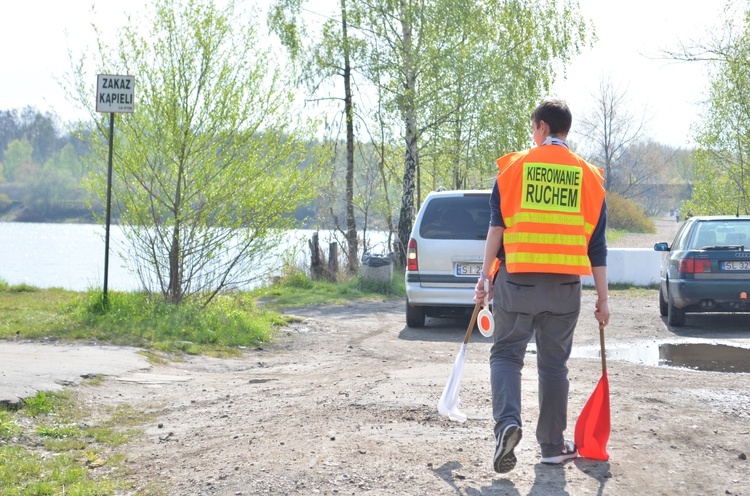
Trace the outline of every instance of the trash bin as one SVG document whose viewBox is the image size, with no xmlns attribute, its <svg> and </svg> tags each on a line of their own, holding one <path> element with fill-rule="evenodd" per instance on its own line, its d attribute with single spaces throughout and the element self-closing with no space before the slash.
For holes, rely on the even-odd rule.
<svg viewBox="0 0 750 496">
<path fill-rule="evenodd" d="M 393 275 L 393 260 L 391 254 L 385 255 L 377 255 L 368 253 L 364 253 L 361 260 L 361 275 L 363 279 L 379 282 L 391 282 Z"/>
</svg>

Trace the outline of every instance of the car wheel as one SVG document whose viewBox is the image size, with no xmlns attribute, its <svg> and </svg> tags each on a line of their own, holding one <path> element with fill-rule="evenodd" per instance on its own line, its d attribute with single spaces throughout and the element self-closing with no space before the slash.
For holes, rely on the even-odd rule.
<svg viewBox="0 0 750 496">
<path fill-rule="evenodd" d="M 410 305 L 407 299 L 406 304 L 406 323 L 408 327 L 417 328 L 424 327 L 425 323 L 425 311 L 424 307 L 414 306 Z"/>
<path fill-rule="evenodd" d="M 660 314 L 663 318 L 664 317 L 668 316 L 668 304 L 664 296 L 662 287 L 660 287 L 659 292 L 659 308 Z"/>
<path fill-rule="evenodd" d="M 685 321 L 685 312 L 674 305 L 671 295 L 669 295 L 668 298 L 667 321 L 668 325 L 676 327 L 680 327 L 684 325 Z"/>
</svg>

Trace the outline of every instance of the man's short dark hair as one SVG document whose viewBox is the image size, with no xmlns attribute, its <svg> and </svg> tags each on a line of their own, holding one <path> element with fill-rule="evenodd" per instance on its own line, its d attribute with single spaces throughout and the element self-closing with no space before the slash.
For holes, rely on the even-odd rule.
<svg viewBox="0 0 750 496">
<path fill-rule="evenodd" d="M 566 103 L 560 100 L 554 99 L 546 99 L 534 109 L 531 118 L 537 125 L 542 121 L 546 122 L 550 129 L 550 134 L 554 135 L 567 134 L 571 128 L 572 122 L 572 114 Z"/>
</svg>

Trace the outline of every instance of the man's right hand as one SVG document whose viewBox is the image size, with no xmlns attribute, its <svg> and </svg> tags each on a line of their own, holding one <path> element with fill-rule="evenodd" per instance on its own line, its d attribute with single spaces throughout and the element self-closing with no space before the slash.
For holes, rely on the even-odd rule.
<svg viewBox="0 0 750 496">
<path fill-rule="evenodd" d="M 490 282 L 488 285 L 489 287 L 489 291 L 485 291 L 485 283 L 487 280 L 482 276 L 480 276 L 475 287 L 475 295 L 473 299 L 474 303 L 483 303 L 485 299 L 486 294 L 488 301 L 492 301 L 493 295 L 493 286 Z"/>
<path fill-rule="evenodd" d="M 594 315 L 596 320 L 602 327 L 606 327 L 609 323 L 610 317 L 610 311 L 609 306 L 608 297 L 604 297 L 603 299 L 600 299 L 596 302 Z"/>
</svg>

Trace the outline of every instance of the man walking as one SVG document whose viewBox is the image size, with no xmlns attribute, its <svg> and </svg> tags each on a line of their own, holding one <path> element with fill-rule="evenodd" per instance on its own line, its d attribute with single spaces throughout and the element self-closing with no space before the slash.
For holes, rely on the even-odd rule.
<svg viewBox="0 0 750 496">
<path fill-rule="evenodd" d="M 571 352 L 573 335 L 581 308 L 581 275 L 593 275 L 597 294 L 594 316 L 598 323 L 607 326 L 610 315 L 607 298 L 606 247 L 606 203 L 602 172 L 569 150 L 565 142 L 572 123 L 572 113 L 563 101 L 546 99 L 532 113 L 531 124 L 535 149 L 507 154 L 497 160 L 498 172 L 490 201 L 491 215 L 484 256 L 483 270 L 475 289 L 475 302 L 483 301 L 485 276 L 498 257 L 502 262 L 490 288 L 495 323 L 494 340 L 490 356 L 490 370 L 496 447 L 493 462 L 495 472 L 504 473 L 513 469 L 516 463 L 514 449 L 522 439 L 521 400 L 521 371 L 528 342 L 534 335 L 537 349 L 539 412 L 536 437 L 541 449 L 541 463 L 558 464 L 577 456 L 575 444 L 563 438 L 567 426 L 568 376 L 567 361 Z"/>
</svg>

